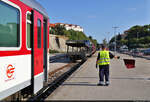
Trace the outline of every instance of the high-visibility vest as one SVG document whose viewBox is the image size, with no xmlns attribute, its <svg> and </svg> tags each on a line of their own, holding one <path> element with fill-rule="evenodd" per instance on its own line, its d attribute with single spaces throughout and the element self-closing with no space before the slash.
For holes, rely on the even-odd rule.
<svg viewBox="0 0 150 102">
<path fill-rule="evenodd" d="M 105 51 L 100 51 L 99 54 L 100 54 L 100 58 L 98 62 L 98 65 L 106 65 L 110 64 L 110 62 L 109 51 L 103 50 Z"/>
</svg>

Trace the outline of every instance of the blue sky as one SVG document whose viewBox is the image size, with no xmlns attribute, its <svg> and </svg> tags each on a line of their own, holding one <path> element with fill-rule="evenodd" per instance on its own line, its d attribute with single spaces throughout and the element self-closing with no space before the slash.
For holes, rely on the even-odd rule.
<svg viewBox="0 0 150 102">
<path fill-rule="evenodd" d="M 101 43 L 104 38 L 109 39 L 114 35 L 114 30 L 112 27 L 116 26 L 120 28 L 117 29 L 117 33 L 119 32 L 121 33 L 126 30 L 132 26 L 137 25 L 141 25 L 150 24 L 150 18 L 149 20 L 150 15 L 150 11 L 149 7 L 150 1 L 148 0 L 37 0 L 40 4 L 44 6 L 44 7 L 48 13 L 50 19 L 50 23 L 61 23 L 76 24 L 82 26 L 84 29 L 85 34 L 88 36 L 90 35 L 100 43 Z M 109 32 L 111 33 L 106 33 Z"/>
</svg>

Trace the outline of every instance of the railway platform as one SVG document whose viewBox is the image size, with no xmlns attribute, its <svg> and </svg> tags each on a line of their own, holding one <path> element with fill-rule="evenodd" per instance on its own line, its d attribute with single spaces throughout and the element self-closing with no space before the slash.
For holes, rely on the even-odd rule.
<svg viewBox="0 0 150 102">
<path fill-rule="evenodd" d="M 110 71 L 110 85 L 108 86 L 97 86 L 99 79 L 98 73 L 98 69 L 95 68 L 95 64 L 97 56 L 96 52 L 92 57 L 87 60 L 79 69 L 75 72 L 61 85 L 49 96 L 48 96 L 46 100 L 150 100 L 150 70 L 149 66 L 150 66 L 149 60 L 148 60 L 141 58 L 134 58 L 136 61 L 135 68 L 131 69 L 126 68 L 122 59 L 113 59 L 111 60 Z M 116 54 L 118 55 L 122 58 L 133 58 L 133 57 L 126 55 L 120 54 Z"/>
</svg>

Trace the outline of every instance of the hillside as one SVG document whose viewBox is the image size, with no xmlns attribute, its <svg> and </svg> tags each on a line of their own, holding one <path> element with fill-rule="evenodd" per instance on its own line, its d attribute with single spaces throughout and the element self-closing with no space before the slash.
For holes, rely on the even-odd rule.
<svg viewBox="0 0 150 102">
<path fill-rule="evenodd" d="M 69 38 L 68 40 L 89 40 L 96 45 L 97 45 L 97 40 L 92 38 L 91 36 L 89 37 L 88 38 L 84 32 L 82 32 L 71 30 L 66 30 L 64 26 L 59 25 L 55 25 L 57 26 L 51 28 L 50 33 L 50 34 L 59 35 L 65 36 Z"/>
<path fill-rule="evenodd" d="M 50 39 L 49 43 L 50 53 L 54 53 L 61 52 L 61 53 L 66 52 L 67 48 L 66 44 L 66 40 L 68 40 L 68 38 L 63 36 L 57 35 L 55 35 L 49 34 L 49 39 Z"/>
</svg>

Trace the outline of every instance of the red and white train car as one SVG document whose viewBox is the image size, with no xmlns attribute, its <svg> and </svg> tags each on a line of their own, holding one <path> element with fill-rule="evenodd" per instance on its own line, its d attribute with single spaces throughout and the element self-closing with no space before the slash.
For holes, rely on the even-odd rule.
<svg viewBox="0 0 150 102">
<path fill-rule="evenodd" d="M 49 25 L 49 18 L 47 13 L 46 13 L 44 8 L 34 0 L 0 0 L 0 100 L 1 100 L 21 90 L 23 90 L 28 87 L 32 92 L 34 94 L 38 92 L 43 86 L 45 82 L 47 82 L 48 59 L 49 39 Z"/>
</svg>

